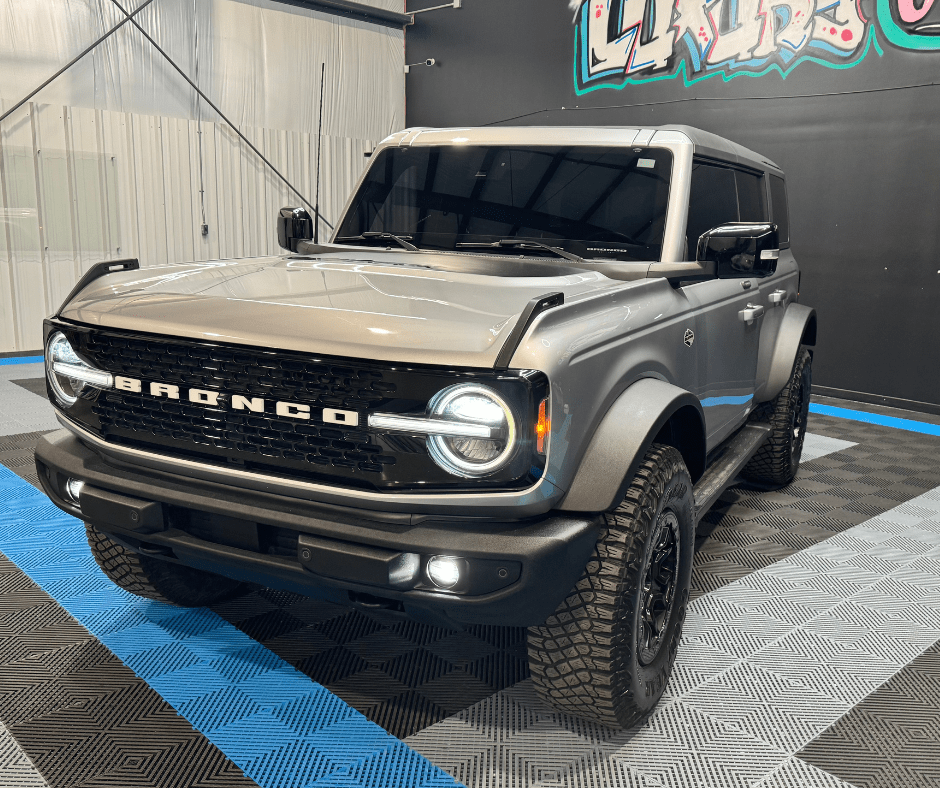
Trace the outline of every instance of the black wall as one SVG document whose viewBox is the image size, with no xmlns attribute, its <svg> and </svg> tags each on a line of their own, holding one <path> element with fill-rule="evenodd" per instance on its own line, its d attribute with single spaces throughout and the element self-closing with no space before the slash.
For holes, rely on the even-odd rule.
<svg viewBox="0 0 940 788">
<path fill-rule="evenodd" d="M 405 36 L 409 64 L 433 57 L 437 66 L 413 68 L 407 78 L 407 121 L 409 126 L 479 125 L 505 121 L 537 125 L 656 125 L 682 122 L 725 136 L 770 157 L 786 171 L 790 201 L 792 246 L 803 271 L 801 302 L 817 307 L 820 331 L 813 377 L 817 386 L 860 394 L 856 398 L 940 412 L 940 85 L 940 50 L 929 38 L 914 38 L 927 46 L 893 45 L 878 19 L 873 0 L 861 0 L 868 46 L 847 59 L 821 53 L 839 68 L 808 60 L 772 58 L 775 69 L 761 76 L 714 76 L 687 86 L 681 76 L 643 84 L 625 84 L 622 76 L 609 83 L 622 86 L 576 94 L 574 13 L 564 0 L 465 0 L 463 9 L 423 14 Z M 670 61 L 671 70 L 633 74 L 634 80 L 676 72 L 678 56 Z"/>
</svg>

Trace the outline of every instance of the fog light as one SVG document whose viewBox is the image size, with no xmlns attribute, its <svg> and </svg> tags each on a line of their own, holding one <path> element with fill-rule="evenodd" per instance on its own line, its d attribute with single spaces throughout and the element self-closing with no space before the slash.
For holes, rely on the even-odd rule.
<svg viewBox="0 0 940 788">
<path fill-rule="evenodd" d="M 67 495 L 71 500 L 77 504 L 80 502 L 80 495 L 85 483 L 81 480 L 73 478 L 69 478 L 66 484 L 66 489 Z"/>
<path fill-rule="evenodd" d="M 427 566 L 427 573 L 432 582 L 439 587 L 445 589 L 449 589 L 455 586 L 460 580 L 460 567 L 462 560 L 454 557 L 444 556 L 434 556 L 429 559 Z"/>
<path fill-rule="evenodd" d="M 411 553 L 403 553 L 396 558 L 389 566 L 389 584 L 395 587 L 409 587 L 414 585 L 418 577 L 420 570 L 420 555 Z"/>
</svg>

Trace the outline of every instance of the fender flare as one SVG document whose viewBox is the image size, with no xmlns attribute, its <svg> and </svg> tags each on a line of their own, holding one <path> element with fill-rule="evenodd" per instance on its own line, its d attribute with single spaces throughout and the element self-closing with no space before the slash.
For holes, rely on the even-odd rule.
<svg viewBox="0 0 940 788">
<path fill-rule="evenodd" d="M 815 309 L 794 302 L 788 306 L 777 334 L 766 382 L 755 394 L 755 402 L 766 402 L 777 396 L 789 380 L 797 354 L 801 345 L 816 346 L 816 327 L 817 321 Z"/>
<path fill-rule="evenodd" d="M 618 506 L 651 444 L 667 429 L 679 428 L 689 447 L 683 454 L 694 481 L 705 469 L 705 439 L 704 416 L 699 399 L 689 392 L 659 379 L 645 378 L 632 384 L 618 398 L 604 416 L 594 433 L 566 495 L 557 508 L 566 511 L 610 511 Z"/>
</svg>

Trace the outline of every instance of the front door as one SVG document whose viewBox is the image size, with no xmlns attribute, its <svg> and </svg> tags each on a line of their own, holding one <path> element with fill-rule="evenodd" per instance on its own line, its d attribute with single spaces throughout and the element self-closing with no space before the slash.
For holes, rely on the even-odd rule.
<svg viewBox="0 0 940 788">
<path fill-rule="evenodd" d="M 696 393 L 701 402 L 705 416 L 708 450 L 712 449 L 742 423 L 753 408 L 762 314 L 763 309 L 751 309 L 760 305 L 759 279 L 711 279 L 682 286 L 679 290 L 688 299 L 690 309 L 696 314 L 693 343 L 698 345 L 696 355 L 698 389 Z"/>
</svg>

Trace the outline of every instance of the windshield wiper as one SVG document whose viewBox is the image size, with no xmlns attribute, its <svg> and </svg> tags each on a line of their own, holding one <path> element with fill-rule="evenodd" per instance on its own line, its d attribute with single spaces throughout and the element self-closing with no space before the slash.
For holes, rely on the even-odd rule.
<svg viewBox="0 0 940 788">
<path fill-rule="evenodd" d="M 460 243 L 456 244 L 456 248 L 490 248 L 513 247 L 542 249 L 574 262 L 585 263 L 584 258 L 560 248 L 551 246 L 534 240 L 516 239 L 502 239 L 492 242 L 474 242 Z"/>
<path fill-rule="evenodd" d="M 393 240 L 408 251 L 419 251 L 418 247 L 409 242 L 414 237 L 409 235 L 397 235 L 386 232 L 368 231 L 356 236 L 337 237 L 336 241 L 351 241 L 377 239 L 384 240 Z"/>
</svg>

